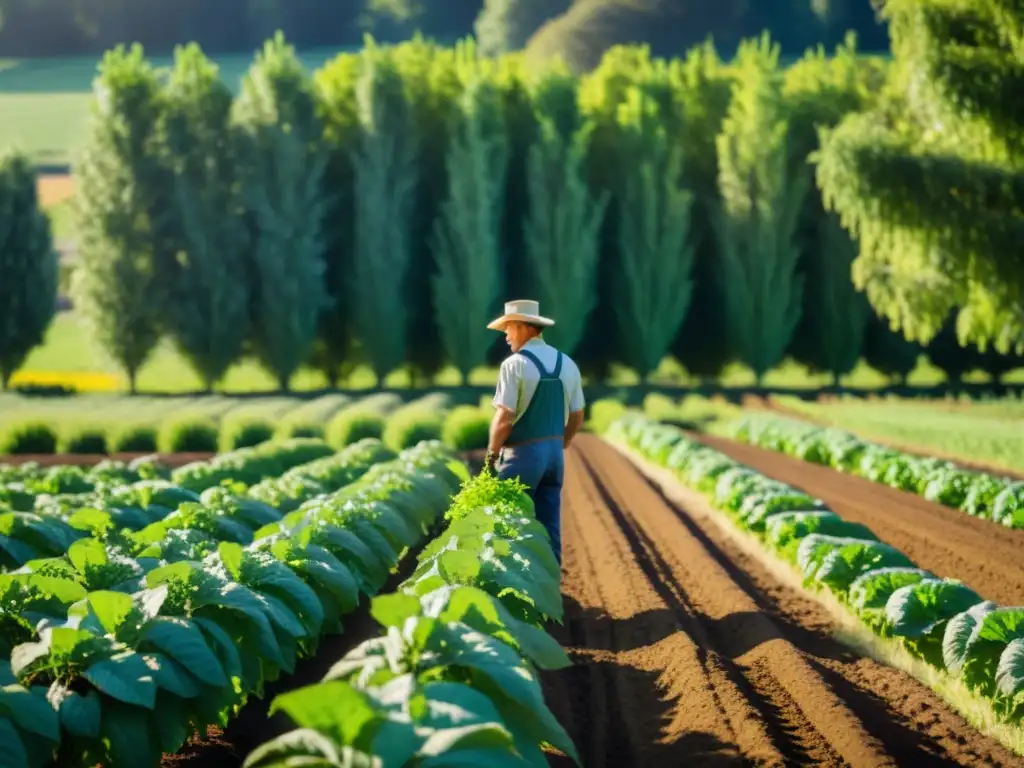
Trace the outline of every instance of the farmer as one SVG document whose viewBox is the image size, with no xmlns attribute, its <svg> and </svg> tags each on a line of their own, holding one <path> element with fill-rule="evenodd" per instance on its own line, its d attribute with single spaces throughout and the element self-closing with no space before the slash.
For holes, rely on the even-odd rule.
<svg viewBox="0 0 1024 768">
<path fill-rule="evenodd" d="M 494 401 L 496 411 L 491 423 L 486 462 L 503 479 L 518 477 L 528 489 L 535 506 L 537 519 L 549 533 L 556 557 L 561 564 L 560 510 L 564 467 L 563 454 L 582 424 L 584 403 L 581 375 L 577 366 L 569 357 L 546 343 L 542 337 L 543 329 L 554 325 L 554 321 L 540 315 L 538 301 L 517 300 L 505 303 L 505 314 L 488 324 L 489 329 L 503 331 L 512 353 L 501 365 Z"/>
</svg>

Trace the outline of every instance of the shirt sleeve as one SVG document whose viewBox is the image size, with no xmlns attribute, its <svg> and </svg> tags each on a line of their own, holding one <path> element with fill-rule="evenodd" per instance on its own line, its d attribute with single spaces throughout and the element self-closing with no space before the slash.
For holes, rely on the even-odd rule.
<svg viewBox="0 0 1024 768">
<path fill-rule="evenodd" d="M 515 413 L 517 409 L 519 392 L 519 379 L 517 361 L 511 357 L 504 361 L 500 367 L 495 395 L 492 402 L 497 407 L 503 407 Z"/>
<path fill-rule="evenodd" d="M 582 410 L 585 406 L 584 397 L 582 387 L 582 378 L 578 368 L 574 365 L 575 372 L 569 402 L 569 409 L 570 413 Z"/>
</svg>

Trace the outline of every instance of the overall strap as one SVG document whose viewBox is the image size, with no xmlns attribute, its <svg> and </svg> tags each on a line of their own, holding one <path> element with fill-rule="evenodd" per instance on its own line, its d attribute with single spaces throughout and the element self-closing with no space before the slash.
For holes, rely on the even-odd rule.
<svg viewBox="0 0 1024 768">
<path fill-rule="evenodd" d="M 555 367 L 552 376 L 554 378 L 560 378 L 563 357 L 561 352 L 559 351 L 557 355 Z"/>
<path fill-rule="evenodd" d="M 537 357 L 528 350 L 522 349 L 518 353 L 534 364 L 538 369 L 542 378 L 549 378 L 549 375 L 547 371 L 542 365 Z M 560 367 L 560 358 L 558 364 Z"/>
</svg>

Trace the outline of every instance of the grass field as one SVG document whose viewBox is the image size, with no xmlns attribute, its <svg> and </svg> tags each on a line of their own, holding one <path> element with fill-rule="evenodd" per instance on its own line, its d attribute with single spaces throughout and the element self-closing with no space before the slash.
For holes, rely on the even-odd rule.
<svg viewBox="0 0 1024 768">
<path fill-rule="evenodd" d="M 75 153 L 81 145 L 88 118 L 90 93 L 100 59 L 92 57 L 79 58 L 24 60 L 0 60 L 0 139 L 0 147 L 18 146 L 29 152 L 36 162 L 46 165 L 66 165 L 72 162 Z M 223 79 L 233 89 L 237 89 L 254 57 L 254 53 L 215 57 Z M 343 49 L 324 49 L 301 54 L 303 62 L 310 70 L 319 68 Z M 155 67 L 168 67 L 172 61 L 171 57 L 154 56 L 150 59 Z"/>
<path fill-rule="evenodd" d="M 53 322 L 44 344 L 33 351 L 15 379 L 15 383 L 65 384 L 83 390 L 113 391 L 126 388 L 126 382 L 116 366 L 94 345 L 76 315 L 73 311 L 60 313 Z M 140 371 L 139 391 L 160 392 L 194 392 L 201 388 L 201 382 L 171 345 L 163 345 Z M 223 392 L 269 392 L 276 389 L 275 380 L 252 361 L 246 361 L 231 369 L 220 387 Z M 785 364 L 765 377 L 765 386 L 772 387 L 821 388 L 829 383 L 828 377 L 809 374 L 802 366 Z M 657 384 L 687 386 L 698 382 L 672 361 L 666 361 L 652 381 Z M 886 383 L 884 378 L 863 364 L 844 380 L 844 386 L 871 388 L 881 387 Z M 321 373 L 311 370 L 300 370 L 293 382 L 293 388 L 299 391 L 325 388 L 328 384 Z M 748 369 L 737 365 L 728 369 L 720 381 L 725 386 L 745 387 L 754 385 L 754 377 Z M 942 374 L 923 360 L 911 377 L 911 385 L 928 386 L 942 382 Z M 344 384 L 350 388 L 366 388 L 374 386 L 374 379 L 369 369 L 358 369 Z M 473 374 L 470 384 L 488 386 L 496 382 L 496 370 L 482 367 Z M 609 383 L 616 386 L 630 386 L 639 382 L 630 370 L 618 369 Z M 454 369 L 441 372 L 435 383 L 442 386 L 454 386 L 460 382 Z M 407 372 L 397 370 L 385 383 L 392 387 L 406 387 L 410 384 Z M 1007 379 L 1017 382 L 1024 377 L 1024 369 Z"/>
</svg>

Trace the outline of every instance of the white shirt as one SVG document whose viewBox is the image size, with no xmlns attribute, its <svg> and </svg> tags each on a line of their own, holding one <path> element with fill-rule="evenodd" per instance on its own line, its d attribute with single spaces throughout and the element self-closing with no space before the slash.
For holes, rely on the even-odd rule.
<svg viewBox="0 0 1024 768">
<path fill-rule="evenodd" d="M 536 366 L 520 354 L 513 354 L 503 361 L 499 373 L 495 397 L 492 402 L 496 406 L 502 406 L 515 413 L 515 422 L 522 416 L 534 395 L 541 375 Z M 581 374 L 573 360 L 563 353 L 560 377 L 565 395 L 565 419 L 567 423 L 569 413 L 584 409 Z M 523 348 L 535 356 L 549 373 L 553 372 L 557 359 L 558 351 L 538 337 L 527 342 Z"/>
</svg>

